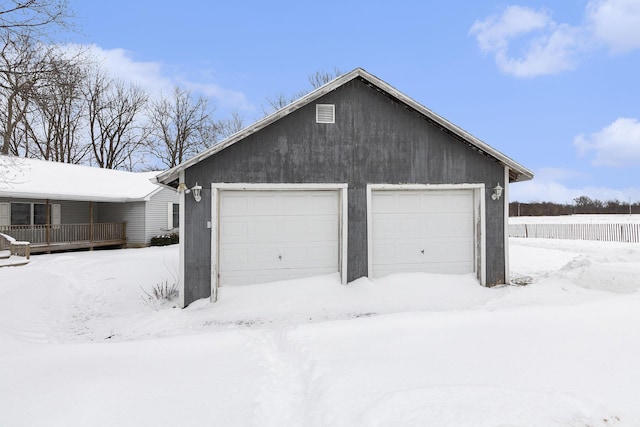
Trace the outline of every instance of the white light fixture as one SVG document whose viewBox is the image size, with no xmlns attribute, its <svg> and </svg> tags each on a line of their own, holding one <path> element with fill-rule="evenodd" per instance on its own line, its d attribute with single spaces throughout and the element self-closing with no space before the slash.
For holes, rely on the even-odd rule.
<svg viewBox="0 0 640 427">
<path fill-rule="evenodd" d="M 500 185 L 499 183 L 495 186 L 497 187 L 494 187 L 492 196 L 491 196 L 493 200 L 499 200 L 502 194 L 503 189 Z"/>
<path fill-rule="evenodd" d="M 201 200 L 201 194 L 202 186 L 198 185 L 197 181 L 196 183 L 191 189 L 194 199 L 196 202 L 200 202 Z"/>
</svg>

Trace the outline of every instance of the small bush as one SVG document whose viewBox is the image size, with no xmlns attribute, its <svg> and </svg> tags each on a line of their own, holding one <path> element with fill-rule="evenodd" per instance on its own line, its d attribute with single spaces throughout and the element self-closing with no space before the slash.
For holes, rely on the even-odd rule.
<svg viewBox="0 0 640 427">
<path fill-rule="evenodd" d="M 166 280 L 153 286 L 150 292 L 145 291 L 141 286 L 141 288 L 144 294 L 143 299 L 145 303 L 152 304 L 155 302 L 171 301 L 178 297 L 179 293 L 178 287 L 176 283 L 171 284 Z"/>
<path fill-rule="evenodd" d="M 151 238 L 150 242 L 150 246 L 164 246 L 179 243 L 179 237 L 178 233 L 169 233 L 171 234 L 158 235 Z"/>
</svg>

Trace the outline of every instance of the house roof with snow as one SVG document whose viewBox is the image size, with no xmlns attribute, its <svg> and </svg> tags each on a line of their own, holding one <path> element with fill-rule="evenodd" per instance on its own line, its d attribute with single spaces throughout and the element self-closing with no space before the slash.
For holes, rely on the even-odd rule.
<svg viewBox="0 0 640 427">
<path fill-rule="evenodd" d="M 510 182 L 531 180 L 534 174 L 528 169 L 469 133 L 396 89 L 382 80 L 361 68 L 357 68 L 352 71 L 338 77 L 281 109 L 271 114 L 179 165 L 158 174 L 156 178 L 159 183 L 173 185 L 177 185 L 177 181 L 180 172 L 230 146 L 252 134 L 257 132 L 284 117 L 344 85 L 354 79 L 360 79 L 388 96 L 393 98 L 404 104 L 410 109 L 420 114 L 438 126 L 452 133 L 463 140 L 473 148 L 488 155 L 509 168 Z"/>
<path fill-rule="evenodd" d="M 148 172 L 138 173 L 32 159 L 4 156 L 0 156 L 0 197 L 35 199 L 56 199 L 82 201 L 115 202 L 144 201 L 149 200 L 153 194 L 161 190 L 159 186 L 150 181 L 160 172 Z"/>
</svg>

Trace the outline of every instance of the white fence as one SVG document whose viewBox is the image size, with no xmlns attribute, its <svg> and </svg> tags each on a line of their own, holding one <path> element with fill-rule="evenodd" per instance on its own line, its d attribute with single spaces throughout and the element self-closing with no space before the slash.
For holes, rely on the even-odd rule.
<svg viewBox="0 0 640 427">
<path fill-rule="evenodd" d="M 637 243 L 640 242 L 640 223 L 624 223 L 600 224 L 583 223 L 579 224 L 509 224 L 509 237 L 534 238 L 549 238 L 564 239 L 610 241 L 627 242 Z"/>
</svg>

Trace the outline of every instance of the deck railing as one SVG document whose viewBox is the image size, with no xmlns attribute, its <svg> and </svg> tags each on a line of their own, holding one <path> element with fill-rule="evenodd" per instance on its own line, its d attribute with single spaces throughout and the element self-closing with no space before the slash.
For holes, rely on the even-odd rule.
<svg viewBox="0 0 640 427">
<path fill-rule="evenodd" d="M 81 242 L 118 242 L 126 240 L 126 223 L 94 223 L 92 224 L 70 224 L 48 225 L 20 225 L 0 226 L 0 232 L 4 233 L 19 241 L 27 241 L 34 245 L 46 245 Z"/>
<path fill-rule="evenodd" d="M 10 250 L 10 245 L 11 241 L 9 240 L 9 236 L 5 236 L 4 234 L 0 233 L 0 251 Z"/>
<path fill-rule="evenodd" d="M 17 241 L 12 237 L 2 233 L 0 233 L 0 251 L 9 250 L 11 256 L 15 255 L 30 259 L 30 243 L 25 241 Z"/>
</svg>

